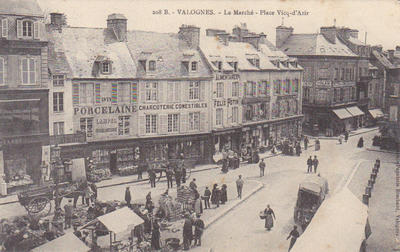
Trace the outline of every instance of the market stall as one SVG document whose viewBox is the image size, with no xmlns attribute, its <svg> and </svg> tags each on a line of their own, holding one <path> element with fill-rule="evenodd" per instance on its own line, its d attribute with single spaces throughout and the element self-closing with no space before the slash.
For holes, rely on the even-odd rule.
<svg viewBox="0 0 400 252">
<path fill-rule="evenodd" d="M 91 230 L 92 233 L 91 238 L 92 247 L 97 246 L 101 248 L 109 247 L 111 248 L 118 243 L 120 243 L 123 241 L 128 241 L 132 231 L 135 227 L 144 223 L 144 220 L 135 213 L 128 207 L 123 207 L 107 214 L 98 217 L 92 221 L 80 228 L 80 230 L 85 229 Z M 104 234 L 109 234 L 109 238 Z"/>
<path fill-rule="evenodd" d="M 298 239 L 291 251 L 292 252 L 314 251 L 335 252 L 359 252 L 361 246 L 365 244 L 365 241 L 371 233 L 368 221 L 368 207 L 361 202 L 349 189 L 345 188 L 330 198 L 325 200 L 320 207 L 309 225 L 305 231 Z"/>
<path fill-rule="evenodd" d="M 90 251 L 90 248 L 83 242 L 72 233 L 68 233 L 58 238 L 51 241 L 33 249 L 32 252 L 45 252 L 49 251 L 66 252 L 72 252 L 70 251 L 79 252 L 86 252 Z"/>
</svg>

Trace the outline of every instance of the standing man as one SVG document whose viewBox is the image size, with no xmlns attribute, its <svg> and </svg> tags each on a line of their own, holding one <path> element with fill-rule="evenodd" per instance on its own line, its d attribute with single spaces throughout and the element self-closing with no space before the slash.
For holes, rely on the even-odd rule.
<svg viewBox="0 0 400 252">
<path fill-rule="evenodd" d="M 314 173 L 317 173 L 317 169 L 319 164 L 319 160 L 318 160 L 316 155 L 315 154 L 314 159 L 312 162 L 314 167 Z"/>
<path fill-rule="evenodd" d="M 200 219 L 200 214 L 197 214 L 197 218 L 194 222 L 195 229 L 194 234 L 194 246 L 201 246 L 201 236 L 202 236 L 205 225 L 203 221 L 203 220 Z"/>
<path fill-rule="evenodd" d="M 152 189 L 154 187 L 155 189 L 156 185 L 156 180 L 155 182 L 156 178 L 156 175 L 154 171 L 155 170 L 150 169 L 148 172 L 149 176 L 149 178 L 151 185 Z"/>
<path fill-rule="evenodd" d="M 241 200 L 242 196 L 242 191 L 244 182 L 242 178 L 242 175 L 239 175 L 239 177 L 236 181 L 237 188 L 238 198 L 240 198 Z"/>
<path fill-rule="evenodd" d="M 344 133 L 344 138 L 346 143 L 347 143 L 349 135 L 348 131 L 346 130 Z"/>
<path fill-rule="evenodd" d="M 184 220 L 183 233 L 183 240 L 184 250 L 189 250 L 191 243 L 191 242 L 193 238 L 192 224 L 192 220 L 190 219 L 190 215 L 186 215 L 185 222 Z"/>
<path fill-rule="evenodd" d="M 312 169 L 313 163 L 312 157 L 311 155 L 307 161 L 307 167 L 308 165 L 307 173 L 312 173 Z"/>
<path fill-rule="evenodd" d="M 190 188 L 194 191 L 197 191 L 197 186 L 195 182 L 196 182 L 196 180 L 194 177 L 193 180 L 190 182 L 189 187 Z"/>
<path fill-rule="evenodd" d="M 182 175 L 181 170 L 179 166 L 179 163 L 177 168 L 176 166 L 175 173 L 175 178 L 177 187 L 179 188 L 181 184 L 181 177 Z"/>
<path fill-rule="evenodd" d="M 168 189 L 173 187 L 173 170 L 170 168 L 168 168 L 166 172 L 167 182 L 168 185 Z"/>
<path fill-rule="evenodd" d="M 129 208 L 131 208 L 131 202 L 130 204 L 131 200 L 131 195 L 130 188 L 128 187 L 126 187 L 125 196 L 125 201 L 126 201 Z"/>
<path fill-rule="evenodd" d="M 307 136 L 305 136 L 304 139 L 304 147 L 306 151 L 308 146 L 309 141 Z"/>
<path fill-rule="evenodd" d="M 297 226 L 295 225 L 287 238 L 287 241 L 291 236 L 291 239 L 288 251 L 292 250 L 291 249 L 294 245 L 298 237 L 300 236 L 298 231 L 297 230 Z"/>
<path fill-rule="evenodd" d="M 260 173 L 260 177 L 264 176 L 265 169 L 266 165 L 263 158 L 262 160 L 261 158 L 260 164 L 259 162 Z"/>
<path fill-rule="evenodd" d="M 205 209 L 211 208 L 210 207 L 210 200 L 211 192 L 207 186 L 204 193 L 204 199 Z"/>
<path fill-rule="evenodd" d="M 73 207 L 71 203 L 72 203 L 72 201 L 71 199 L 67 201 L 69 202 L 64 206 L 65 216 L 65 229 L 67 229 L 71 227 L 72 218 L 73 214 Z"/>
</svg>

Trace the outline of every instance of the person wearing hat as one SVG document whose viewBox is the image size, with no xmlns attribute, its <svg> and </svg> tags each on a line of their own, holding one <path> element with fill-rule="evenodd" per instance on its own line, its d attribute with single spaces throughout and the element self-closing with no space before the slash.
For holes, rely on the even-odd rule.
<svg viewBox="0 0 400 252">
<path fill-rule="evenodd" d="M 127 205 L 130 209 L 131 207 L 131 202 L 130 204 L 131 200 L 131 195 L 130 188 L 128 187 L 126 187 L 125 196 L 125 200 L 127 203 Z"/>
<path fill-rule="evenodd" d="M 70 228 L 72 223 L 73 209 L 72 202 L 71 198 L 65 206 L 64 205 L 65 219 L 65 229 L 66 229 Z"/>
<path fill-rule="evenodd" d="M 184 250 L 189 250 L 191 244 L 192 238 L 193 240 L 192 226 L 193 224 L 189 214 L 186 214 L 183 229 L 183 240 Z"/>
<path fill-rule="evenodd" d="M 200 219 L 201 215 L 199 214 L 197 214 L 196 217 L 197 217 L 195 221 L 194 222 L 195 229 L 194 234 L 194 246 L 201 246 L 201 236 L 202 236 L 205 225 L 203 220 Z"/>
<path fill-rule="evenodd" d="M 295 225 L 287 238 L 287 241 L 291 236 L 291 239 L 288 251 L 292 250 L 291 249 L 294 245 L 298 237 L 300 236 L 298 231 L 297 230 L 297 226 Z"/>
</svg>

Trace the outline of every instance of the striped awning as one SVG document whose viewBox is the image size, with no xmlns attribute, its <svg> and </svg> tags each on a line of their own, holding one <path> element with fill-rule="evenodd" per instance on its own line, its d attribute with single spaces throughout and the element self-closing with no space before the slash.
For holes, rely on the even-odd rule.
<svg viewBox="0 0 400 252">
<path fill-rule="evenodd" d="M 365 114 L 364 112 L 360 110 L 357 106 L 353 106 L 351 107 L 347 107 L 346 110 L 353 116 L 361 116 Z"/>
<path fill-rule="evenodd" d="M 339 119 L 345 119 L 353 117 L 353 115 L 349 113 L 346 109 L 342 108 L 343 109 L 336 109 L 332 111 L 337 115 Z"/>
</svg>

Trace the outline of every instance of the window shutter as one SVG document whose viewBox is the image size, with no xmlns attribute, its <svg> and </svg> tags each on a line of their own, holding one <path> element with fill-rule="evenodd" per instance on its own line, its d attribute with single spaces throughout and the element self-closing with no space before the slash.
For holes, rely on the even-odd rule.
<svg viewBox="0 0 400 252">
<path fill-rule="evenodd" d="M 163 114 L 159 116 L 160 120 L 159 121 L 159 126 L 158 130 L 159 134 L 167 134 L 168 132 L 168 115 L 164 114 Z"/>
<path fill-rule="evenodd" d="M 135 82 L 131 84 L 131 103 L 137 103 L 138 93 L 138 83 Z"/>
<path fill-rule="evenodd" d="M 22 24 L 22 20 L 17 20 L 17 38 L 22 38 L 22 27 L 23 29 Z"/>
<path fill-rule="evenodd" d="M 243 111 L 243 106 L 238 106 L 238 124 L 242 124 L 243 113 L 244 109 Z"/>
<path fill-rule="evenodd" d="M 38 22 L 34 22 L 33 25 L 33 35 L 34 39 L 38 39 L 40 38 L 39 35 L 39 24 Z"/>
<path fill-rule="evenodd" d="M 144 115 L 140 115 L 139 118 L 139 134 L 142 136 L 146 134 L 146 116 Z"/>
<path fill-rule="evenodd" d="M 176 82 L 175 83 L 175 90 L 174 88 L 175 96 L 175 100 L 176 102 L 180 102 L 181 100 L 181 83 L 182 82 L 178 81 Z"/>
<path fill-rule="evenodd" d="M 167 85 L 167 102 L 173 102 L 174 100 L 174 96 L 175 84 L 172 82 L 168 82 Z"/>
<path fill-rule="evenodd" d="M 165 98 L 163 97 L 165 96 L 164 87 L 165 82 L 158 82 L 158 92 L 157 97 L 158 95 L 157 99 L 158 97 L 157 101 L 160 102 L 164 102 Z"/>
<path fill-rule="evenodd" d="M 22 68 L 23 63 L 23 59 L 19 58 L 18 60 L 19 70 L 19 75 L 18 73 L 19 78 L 19 82 L 20 84 L 24 84 L 23 81 L 23 70 L 22 72 L 23 66 Z"/>
<path fill-rule="evenodd" d="M 206 100 L 205 93 L 205 87 L 206 83 L 202 81 L 200 81 L 200 88 L 199 86 L 200 90 L 200 99 L 201 101 L 205 101 Z"/>
<path fill-rule="evenodd" d="M 8 61 L 5 57 L 5 59 L 3 59 L 3 80 L 4 84 L 7 84 L 8 80 L 7 76 L 8 72 Z"/>
<path fill-rule="evenodd" d="M 244 84 L 239 81 L 239 85 L 238 83 L 239 87 L 239 96 L 241 99 L 244 95 L 243 96 L 244 90 Z"/>
<path fill-rule="evenodd" d="M 180 115 L 181 119 L 180 124 L 180 132 L 183 133 L 184 133 L 188 131 L 188 113 L 181 113 Z"/>
<path fill-rule="evenodd" d="M 184 93 L 183 96 L 183 101 L 189 101 L 189 82 L 183 82 L 184 87 L 183 88 Z"/>
<path fill-rule="evenodd" d="M 101 87 L 100 83 L 96 83 L 95 86 L 95 103 L 97 104 L 101 103 Z"/>
<path fill-rule="evenodd" d="M 203 132 L 207 131 L 207 125 L 208 119 L 207 121 L 206 114 L 207 116 L 206 112 L 200 112 L 200 131 Z"/>
<path fill-rule="evenodd" d="M 73 85 L 73 91 L 72 89 L 73 97 L 73 105 L 79 105 L 79 85 L 80 84 L 76 83 L 71 84 Z"/>
<path fill-rule="evenodd" d="M 35 79 L 34 84 L 39 85 L 41 80 L 40 76 L 41 70 L 40 66 L 39 62 L 40 63 L 38 59 L 34 59 L 35 75 Z"/>
<path fill-rule="evenodd" d="M 144 82 L 140 83 L 139 84 L 139 89 L 140 97 L 141 101 L 139 102 L 145 103 L 146 101 L 146 83 Z"/>
<path fill-rule="evenodd" d="M 111 103 L 113 104 L 117 104 L 118 100 L 118 84 L 116 83 L 112 83 L 112 92 Z"/>
<path fill-rule="evenodd" d="M 2 29 L 2 37 L 7 38 L 8 36 L 8 19 L 3 19 L 1 23 Z"/>
<path fill-rule="evenodd" d="M 39 24 L 39 39 L 42 38 L 42 39 L 46 37 L 45 28 L 45 24 L 41 22 Z"/>
</svg>

